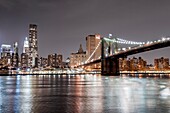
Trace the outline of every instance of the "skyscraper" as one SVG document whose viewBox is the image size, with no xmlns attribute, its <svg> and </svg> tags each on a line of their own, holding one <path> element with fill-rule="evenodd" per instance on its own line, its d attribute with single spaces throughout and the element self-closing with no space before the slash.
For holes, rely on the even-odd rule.
<svg viewBox="0 0 170 113">
<path fill-rule="evenodd" d="M 100 35 L 88 35 L 86 38 L 86 50 L 87 54 L 86 52 L 87 56 L 87 59 L 90 57 L 98 45 L 100 41 Z M 95 53 L 93 55 L 89 60 L 95 59 L 94 60 L 101 56 L 101 46 L 99 46 Z"/>
<path fill-rule="evenodd" d="M 27 36 L 24 41 L 23 53 L 25 53 L 29 54 L 29 42 Z"/>
<path fill-rule="evenodd" d="M 2 44 L 1 47 L 1 54 L 2 64 L 5 65 L 11 65 L 11 45 Z"/>
<path fill-rule="evenodd" d="M 29 60 L 28 64 L 29 62 L 28 66 L 32 68 L 37 67 L 38 67 L 38 49 L 37 34 L 37 25 L 33 24 L 30 24 L 29 27 Z"/>
<path fill-rule="evenodd" d="M 12 58 L 12 66 L 16 68 L 18 67 L 19 60 L 18 53 L 18 43 L 16 41 L 13 45 L 13 49 Z"/>
<path fill-rule="evenodd" d="M 2 44 L 1 47 L 1 58 L 10 58 L 11 56 L 11 45 Z"/>
<path fill-rule="evenodd" d="M 29 42 L 27 36 L 24 41 L 23 52 L 21 55 L 21 66 L 24 70 L 25 69 L 28 67 L 28 62 L 29 56 L 28 58 L 29 54 Z"/>
</svg>

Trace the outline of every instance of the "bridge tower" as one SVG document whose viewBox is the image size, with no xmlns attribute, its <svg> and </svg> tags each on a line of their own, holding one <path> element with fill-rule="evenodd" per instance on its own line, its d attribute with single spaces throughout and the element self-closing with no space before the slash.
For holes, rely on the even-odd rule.
<svg viewBox="0 0 170 113">
<path fill-rule="evenodd" d="M 119 58 L 106 58 L 108 57 L 104 54 L 112 55 L 112 51 L 113 52 L 115 53 L 117 50 L 117 45 L 116 38 L 112 39 L 116 41 L 110 42 L 110 40 L 108 45 L 107 42 L 104 37 L 103 39 L 102 37 L 101 42 L 102 46 L 101 47 L 101 74 L 103 75 L 110 76 L 108 75 L 118 76 L 119 74 Z M 108 46 L 108 50 L 107 52 L 109 53 L 106 53 L 107 47 L 105 46 Z"/>
</svg>

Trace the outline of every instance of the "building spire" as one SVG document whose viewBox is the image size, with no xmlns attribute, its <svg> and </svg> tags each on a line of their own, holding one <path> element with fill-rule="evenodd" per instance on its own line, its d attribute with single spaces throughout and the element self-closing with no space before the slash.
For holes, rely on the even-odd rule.
<svg viewBox="0 0 170 113">
<path fill-rule="evenodd" d="M 29 44 L 28 39 L 29 38 L 25 37 L 23 50 L 23 53 L 27 53 L 29 48 Z"/>
<path fill-rule="evenodd" d="M 81 45 L 80 43 L 80 49 L 79 47 L 78 53 L 83 53 L 82 43 Z"/>
</svg>

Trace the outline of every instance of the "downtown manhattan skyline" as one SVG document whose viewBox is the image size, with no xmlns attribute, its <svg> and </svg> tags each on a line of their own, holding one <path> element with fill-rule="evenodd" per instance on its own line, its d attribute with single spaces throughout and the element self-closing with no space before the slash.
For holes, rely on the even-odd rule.
<svg viewBox="0 0 170 113">
<path fill-rule="evenodd" d="M 48 54 L 56 53 L 63 54 L 65 58 L 69 57 L 71 52 L 76 52 L 80 44 L 83 44 L 83 48 L 85 51 L 85 36 L 92 34 L 99 34 L 106 37 L 111 33 L 114 36 L 129 40 L 138 41 L 157 40 L 164 36 L 170 36 L 170 13 L 169 15 L 170 7 L 170 1 L 166 0 L 161 1 L 159 0 L 128 0 L 130 1 L 110 0 L 105 1 L 103 0 L 71 0 L 30 0 L 29 1 L 23 0 L 0 0 L 0 16 L 1 14 L 0 23 L 0 44 L 13 44 L 16 40 L 19 44 L 19 52 L 21 53 L 25 37 L 28 37 L 28 32 L 29 24 L 38 24 L 38 45 L 39 49 L 38 52 L 40 56 L 47 57 Z M 143 57 L 152 63 L 154 58 L 157 58 L 162 56 L 170 58 L 169 48 L 162 49 L 145 53 L 137 54 Z"/>
</svg>

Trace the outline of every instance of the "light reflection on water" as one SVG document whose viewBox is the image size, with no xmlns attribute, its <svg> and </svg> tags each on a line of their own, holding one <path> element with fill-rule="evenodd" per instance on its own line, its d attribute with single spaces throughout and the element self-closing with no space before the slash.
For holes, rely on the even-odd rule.
<svg viewBox="0 0 170 113">
<path fill-rule="evenodd" d="M 0 108 L 0 112 L 4 113 L 9 112 L 41 112 L 71 113 L 107 113 L 143 113 L 170 113 L 170 79 L 148 78 L 140 78 L 118 77 L 109 77 L 97 75 L 29 75 L 21 76 L 0 76 L 0 102 L 1 106 Z"/>
</svg>

